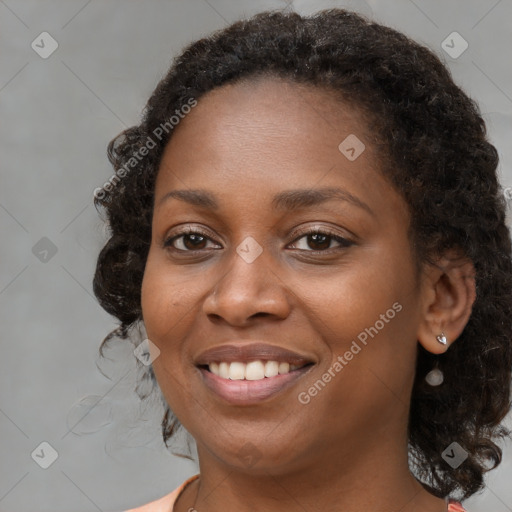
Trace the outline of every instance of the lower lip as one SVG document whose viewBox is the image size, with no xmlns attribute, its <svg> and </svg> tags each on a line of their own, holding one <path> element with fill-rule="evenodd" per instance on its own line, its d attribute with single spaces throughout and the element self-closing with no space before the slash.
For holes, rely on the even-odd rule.
<svg viewBox="0 0 512 512">
<path fill-rule="evenodd" d="M 225 379 L 218 376 L 203 368 L 199 368 L 204 384 L 211 390 L 226 401 L 234 405 L 249 405 L 258 403 L 290 387 L 310 370 L 313 364 L 284 374 L 257 380 L 235 380 Z"/>
</svg>

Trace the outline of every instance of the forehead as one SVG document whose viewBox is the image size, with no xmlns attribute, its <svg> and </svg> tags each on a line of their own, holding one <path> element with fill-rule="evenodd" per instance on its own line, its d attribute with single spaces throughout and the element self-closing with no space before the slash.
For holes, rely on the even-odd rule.
<svg viewBox="0 0 512 512">
<path fill-rule="evenodd" d="M 157 182 L 165 182 L 166 187 L 182 185 L 192 179 L 192 170 L 195 178 L 206 179 L 229 175 L 234 180 L 242 179 L 247 184 L 288 176 L 299 180 L 301 171 L 308 170 L 309 180 L 317 181 L 335 167 L 342 167 L 344 173 L 374 173 L 380 170 L 378 159 L 369 140 L 371 136 L 361 112 L 336 98 L 334 92 L 318 87 L 290 82 L 279 78 L 259 77 L 234 84 L 228 84 L 210 91 L 199 99 L 198 104 L 174 129 L 163 155 Z M 346 158 L 355 154 L 358 160 Z"/>
</svg>

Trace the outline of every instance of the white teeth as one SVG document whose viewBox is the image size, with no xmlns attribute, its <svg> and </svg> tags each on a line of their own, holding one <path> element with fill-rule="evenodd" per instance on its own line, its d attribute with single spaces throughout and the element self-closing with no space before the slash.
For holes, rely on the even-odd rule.
<svg viewBox="0 0 512 512">
<path fill-rule="evenodd" d="M 232 362 L 229 367 L 229 379 L 234 380 L 243 380 L 245 377 L 245 366 L 243 363 L 239 362 Z"/>
<path fill-rule="evenodd" d="M 245 376 L 246 380 L 260 380 L 265 378 L 265 367 L 263 361 L 251 361 L 245 365 Z"/>
<path fill-rule="evenodd" d="M 294 365 L 287 362 L 267 361 L 256 360 L 247 363 L 237 362 L 213 362 L 209 364 L 209 369 L 212 373 L 225 379 L 236 380 L 260 380 L 266 377 L 269 378 L 282 374 L 286 374 L 301 367 L 300 365 Z"/>
<path fill-rule="evenodd" d="M 221 362 L 220 364 L 219 362 L 219 376 L 223 378 L 228 379 L 229 377 L 229 363 L 225 362 Z"/>
<path fill-rule="evenodd" d="M 278 368 L 279 374 L 284 374 L 289 373 L 290 369 L 290 367 L 289 363 L 285 362 L 280 362 Z"/>
<path fill-rule="evenodd" d="M 265 377 L 273 377 L 279 374 L 278 368 L 280 364 L 276 361 L 267 361 L 265 365 Z"/>
</svg>

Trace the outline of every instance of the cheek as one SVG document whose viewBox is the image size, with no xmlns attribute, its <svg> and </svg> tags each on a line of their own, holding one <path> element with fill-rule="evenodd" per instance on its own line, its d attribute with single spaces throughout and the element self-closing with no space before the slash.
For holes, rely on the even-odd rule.
<svg viewBox="0 0 512 512">
<path fill-rule="evenodd" d="M 171 272 L 164 262 L 158 257 L 152 255 L 151 250 L 146 264 L 141 291 L 141 303 L 143 319 L 149 339 L 154 338 L 157 343 L 163 343 L 166 337 L 172 333 L 176 335 L 183 327 L 192 313 L 199 293 L 197 282 L 191 283 L 190 279 L 183 275 L 183 273 Z"/>
<path fill-rule="evenodd" d="M 387 385 L 392 389 L 402 389 L 411 377 L 417 345 L 415 341 L 417 316 L 417 296 L 414 285 L 414 269 L 407 257 L 407 247 L 385 250 L 375 247 L 360 251 L 356 260 L 348 262 L 345 269 L 309 284 L 303 280 L 301 287 L 302 299 L 310 308 L 310 320 L 315 323 L 315 328 L 325 341 L 326 352 L 324 372 L 332 367 L 340 355 L 343 359 L 343 369 L 335 372 L 357 387 L 355 393 L 376 384 L 381 387 Z M 363 394 L 368 395 L 369 389 Z"/>
<path fill-rule="evenodd" d="M 204 292 L 201 286 L 205 280 L 193 279 L 183 269 L 173 271 L 164 256 L 160 256 L 157 252 L 149 252 L 141 289 L 141 299 L 142 315 L 147 336 L 160 350 L 158 357 L 153 361 L 153 367 L 159 384 L 170 404 L 177 390 L 181 389 L 186 381 L 186 375 L 188 361 L 185 350 L 190 342 L 190 333 L 194 331 L 196 337 L 198 312 Z"/>
<path fill-rule="evenodd" d="M 300 282 L 296 279 L 294 286 L 296 295 L 301 297 L 302 302 L 308 306 L 311 311 L 310 318 L 319 320 L 319 330 L 323 324 L 326 330 L 331 332 L 331 336 L 345 341 L 378 322 L 378 326 L 382 328 L 380 317 L 390 310 L 385 320 L 389 317 L 390 321 L 385 323 L 386 328 L 390 323 L 396 323 L 396 310 L 392 308 L 394 303 L 400 302 L 411 293 L 411 284 L 408 270 L 403 262 L 395 261 L 392 254 L 388 254 L 376 248 L 371 248 L 366 251 L 361 251 L 351 260 L 347 260 L 343 266 L 322 276 L 317 274 L 309 279 L 302 276 Z"/>
<path fill-rule="evenodd" d="M 175 276 L 170 277 L 169 272 L 165 272 L 165 263 L 160 262 L 150 251 L 146 265 L 141 290 L 141 299 L 142 315 L 147 336 L 159 349 L 159 354 L 152 363 L 153 369 L 159 386 L 167 402 L 173 411 L 182 409 L 181 398 L 183 393 L 184 381 L 183 369 L 181 364 L 177 364 L 182 344 L 180 340 L 184 338 L 187 328 L 187 313 L 191 308 L 187 300 L 186 283 L 181 281 Z"/>
<path fill-rule="evenodd" d="M 300 403 L 308 402 L 318 417 L 331 417 L 334 431 L 341 432 L 352 430 L 366 432 L 369 424 L 384 423 L 404 413 L 414 375 L 416 346 L 410 305 L 406 303 L 407 293 L 399 287 L 391 287 L 386 279 L 369 281 L 366 286 L 350 286 L 352 281 L 348 278 L 343 280 L 343 286 L 330 287 L 330 299 L 323 312 L 319 307 L 318 328 L 328 348 L 323 366 L 313 380 L 301 389 Z M 334 410 L 344 412 L 334 418 Z"/>
</svg>

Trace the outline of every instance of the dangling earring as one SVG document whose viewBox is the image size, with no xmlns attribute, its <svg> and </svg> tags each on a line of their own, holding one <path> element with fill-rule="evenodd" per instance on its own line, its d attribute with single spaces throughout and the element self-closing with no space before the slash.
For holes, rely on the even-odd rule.
<svg viewBox="0 0 512 512">
<path fill-rule="evenodd" d="M 436 387 L 434 386 L 438 386 L 443 383 L 444 377 L 443 373 L 438 367 L 438 363 L 436 362 L 434 367 L 425 377 L 425 381 L 431 386 Z"/>
<path fill-rule="evenodd" d="M 437 360 L 434 367 L 425 377 L 425 381 L 431 386 L 437 386 L 443 383 L 444 377 L 443 373 L 438 367 L 438 363 Z M 440 332 L 442 333 L 436 336 L 436 340 L 441 344 L 446 345 L 447 343 L 447 339 L 444 333 Z"/>
</svg>

